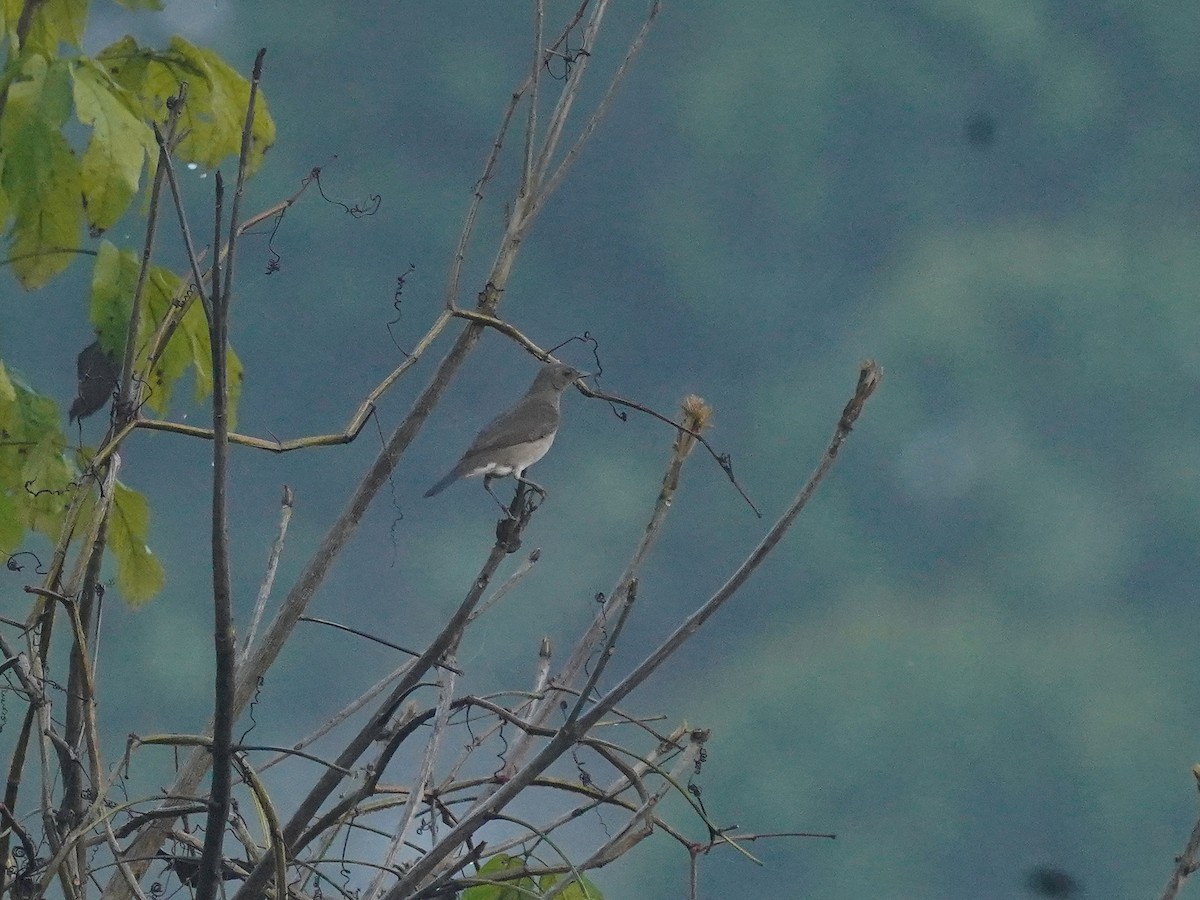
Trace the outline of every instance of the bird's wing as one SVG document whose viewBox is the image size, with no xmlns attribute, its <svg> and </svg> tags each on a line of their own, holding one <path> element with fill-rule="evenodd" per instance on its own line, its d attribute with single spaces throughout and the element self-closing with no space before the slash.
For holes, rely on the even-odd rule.
<svg viewBox="0 0 1200 900">
<path fill-rule="evenodd" d="M 560 411 L 557 404 L 547 400 L 526 398 L 511 409 L 502 414 L 482 429 L 464 455 L 464 459 L 494 450 L 545 438 L 557 429 L 560 418 Z M 536 430 L 529 427 L 536 422 Z"/>
<path fill-rule="evenodd" d="M 77 358 L 77 377 L 79 382 L 84 382 L 89 380 L 114 381 L 119 373 L 115 361 L 101 346 L 98 340 L 82 350 Z"/>
</svg>

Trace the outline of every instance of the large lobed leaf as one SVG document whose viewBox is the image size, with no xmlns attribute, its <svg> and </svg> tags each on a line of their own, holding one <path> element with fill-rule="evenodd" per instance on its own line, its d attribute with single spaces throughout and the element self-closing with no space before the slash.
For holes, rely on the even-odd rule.
<svg viewBox="0 0 1200 900">
<path fill-rule="evenodd" d="M 157 147 L 151 128 L 135 113 L 136 101 L 95 61 L 85 59 L 73 68 L 75 109 L 80 122 L 92 127 L 92 134 L 82 160 L 82 188 L 89 222 L 95 231 L 109 229 L 123 215 L 138 190 L 143 163 L 147 155 L 154 160 Z"/>
<path fill-rule="evenodd" d="M 146 160 L 157 163 L 157 148 L 149 122 L 165 120 L 168 102 L 186 80 L 189 92 L 180 116 L 181 138 L 175 155 L 182 161 L 212 167 L 239 153 L 250 82 L 213 52 L 175 36 L 165 52 L 142 48 L 129 36 L 107 47 L 95 60 L 85 57 L 70 61 L 54 57 L 61 42 L 78 46 L 86 19 L 86 0 L 47 0 L 38 7 L 23 55 L 12 64 L 20 67 L 12 77 L 0 130 L 0 224 L 11 219 L 9 254 L 14 274 L 27 290 L 41 287 L 63 270 L 78 253 L 84 217 L 95 232 L 111 228 L 128 209 L 139 188 Z M 258 95 L 248 168 L 255 172 L 275 137 L 275 127 L 264 97 Z M 73 107 L 80 122 L 92 130 L 81 161 L 62 133 Z M 9 0 L 0 0 L 3 30 L 12 34 L 15 5 Z"/>
<path fill-rule="evenodd" d="M 112 78 L 139 100 L 142 118 L 161 121 L 165 118 L 168 101 L 177 94 L 182 81 L 188 84 L 187 97 L 179 120 L 183 136 L 175 154 L 179 159 L 209 168 L 215 167 L 227 158 L 239 154 L 249 92 L 249 81 L 211 50 L 198 47 L 178 36 L 172 38 L 167 51 L 156 51 L 140 47 L 132 37 L 126 36 L 101 52 L 96 58 Z M 276 128 L 261 92 L 257 99 L 248 166 L 248 173 L 256 171 L 276 137 Z"/>
<path fill-rule="evenodd" d="M 81 47 L 87 20 L 89 0 L 45 0 L 36 6 L 22 51 L 49 57 L 56 56 L 62 43 L 74 48 Z M 27 5 L 6 3 L 6 27 L 13 35 L 21 12 L 19 8 L 14 10 L 10 7 Z"/>
</svg>

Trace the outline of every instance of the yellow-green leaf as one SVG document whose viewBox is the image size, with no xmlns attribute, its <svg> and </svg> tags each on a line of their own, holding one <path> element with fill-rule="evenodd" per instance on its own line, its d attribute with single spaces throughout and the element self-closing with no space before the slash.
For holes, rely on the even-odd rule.
<svg viewBox="0 0 1200 900">
<path fill-rule="evenodd" d="M 9 251 L 13 272 L 27 290 L 41 287 L 66 268 L 77 254 L 82 221 L 80 172 L 77 160 L 60 133 L 47 127 L 44 122 L 34 119 L 17 140 L 28 140 L 29 154 L 10 154 L 7 160 L 4 174 L 10 194 L 17 202 L 11 233 Z M 10 186 L 15 182 L 28 182 L 28 173 L 13 173 L 18 161 L 30 166 L 33 173 L 41 174 L 37 183 L 21 191 Z M 36 146 L 41 148 L 40 159 L 35 163 L 30 162 Z"/>
<path fill-rule="evenodd" d="M 180 114 L 180 127 L 184 137 L 176 149 L 176 158 L 182 162 L 191 162 L 210 168 L 239 153 L 250 83 L 215 52 L 197 47 L 180 37 L 173 37 L 167 51 L 156 51 L 140 47 L 132 37 L 126 36 L 100 52 L 96 58 L 113 80 L 126 89 L 138 105 L 136 112 L 143 120 L 163 122 L 167 118 L 167 101 L 176 96 L 183 81 L 188 84 L 187 99 Z M 248 168 L 251 173 L 258 169 L 266 150 L 275 142 L 276 130 L 263 93 L 258 91 Z"/>
<path fill-rule="evenodd" d="M 462 895 L 462 900 L 527 900 L 532 896 L 537 896 L 533 879 L 528 877 L 498 881 L 494 884 L 475 885 L 465 890 Z M 506 873 L 523 868 L 525 864 L 521 859 L 504 854 L 498 854 L 490 859 L 481 868 L 476 877 L 483 879 L 494 879 Z"/>
<path fill-rule="evenodd" d="M 35 445 L 25 453 L 17 487 L 18 492 L 23 491 L 26 496 L 17 495 L 18 502 L 24 499 L 24 525 L 49 537 L 57 537 L 65 511 L 70 502 L 75 472 L 64 454 L 64 436 L 56 429 L 45 433 Z"/>
<path fill-rule="evenodd" d="M 24 50 L 51 57 L 57 55 L 60 43 L 65 43 L 76 49 L 81 46 L 86 25 L 89 0 L 45 0 L 37 8 L 32 19 Z"/>
<path fill-rule="evenodd" d="M 32 117 L 43 120 L 55 129 L 61 128 L 70 116 L 72 105 L 70 68 L 67 62 L 60 60 L 51 61 L 39 55 L 29 55 L 21 61 L 20 69 L 11 82 L 3 119 L 0 123 L 4 132 L 11 135 L 20 131 Z"/>
<path fill-rule="evenodd" d="M 0 152 L 5 160 L 0 185 L 15 205 L 10 236 L 9 253 L 13 271 L 24 286 L 30 289 L 42 286 L 69 264 L 76 254 L 82 222 L 80 174 L 77 159 L 59 129 L 64 118 L 63 99 L 70 105 L 69 74 L 65 65 L 48 65 L 39 57 L 32 57 L 24 63 L 21 76 L 10 87 L 8 106 L 0 126 Z"/>
<path fill-rule="evenodd" d="M 146 404 L 161 415 L 166 413 L 175 383 L 191 365 L 194 369 L 197 383 L 202 379 L 210 366 L 208 350 L 197 356 L 185 331 L 187 320 L 197 316 L 204 327 L 204 316 L 199 300 L 193 302 L 183 316 L 183 321 L 167 344 L 149 381 Z M 149 337 L 171 311 L 174 298 L 182 296 L 183 286 L 180 279 L 171 271 L 161 267 L 153 266 L 146 284 L 147 306 L 153 326 L 144 343 L 148 349 Z M 139 356 L 139 362 L 144 368 L 144 359 Z"/>
<path fill-rule="evenodd" d="M 93 269 L 89 309 L 89 318 L 96 331 L 102 348 L 114 358 L 121 358 L 123 354 L 139 265 L 138 259 L 132 252 L 120 250 L 108 240 L 102 240 L 99 245 Z"/>
<path fill-rule="evenodd" d="M 595 885 L 585 877 L 581 875 L 563 890 L 559 895 L 564 900 L 603 900 L 603 895 Z M 560 881 L 568 877 L 566 874 L 550 874 L 539 878 L 539 886 L 540 892 L 546 892 Z"/>
<path fill-rule="evenodd" d="M 111 78 L 136 97 L 141 106 L 141 91 L 151 54 L 140 47 L 132 36 L 127 35 L 100 51 L 94 59 L 102 65 Z"/>
<path fill-rule="evenodd" d="M 64 438 L 61 432 L 58 406 L 52 399 L 35 394 L 22 382 L 3 370 L 0 380 L 0 550 L 11 551 L 21 540 L 26 528 L 35 528 L 50 536 L 56 536 L 62 513 L 70 499 L 70 484 L 74 473 L 63 454 Z"/>
<path fill-rule="evenodd" d="M 115 488 L 109 527 L 109 545 L 117 561 L 117 580 L 119 590 L 130 605 L 141 605 L 163 589 L 165 582 L 165 574 L 162 565 L 147 544 L 149 529 L 149 505 L 142 494 L 118 483 Z"/>
<path fill-rule="evenodd" d="M 0 421 L 11 421 L 11 407 L 16 401 L 16 389 L 9 377 L 4 363 L 0 360 Z"/>
<path fill-rule="evenodd" d="M 192 66 L 204 73 L 206 83 L 198 94 L 191 93 L 195 85 L 189 84 L 189 98 L 184 111 L 194 129 L 181 144 L 180 152 L 189 156 L 197 163 L 211 168 L 217 166 L 225 157 L 239 153 L 249 95 L 249 81 L 212 50 L 195 46 L 179 37 L 172 37 L 171 48 Z M 248 173 L 256 172 L 266 152 L 275 141 L 276 129 L 268 109 L 265 95 L 260 91 L 256 97 L 255 118 L 251 134 L 251 149 L 247 166 Z"/>
<path fill-rule="evenodd" d="M 146 405 L 161 416 L 167 412 L 175 383 L 190 366 L 194 371 L 197 401 L 202 401 L 212 393 L 211 348 L 207 322 L 199 301 L 195 300 L 190 305 L 152 372 L 146 377 L 144 398 Z M 138 257 L 128 250 L 120 250 L 106 240 L 101 242 L 93 271 L 90 316 L 103 348 L 118 358 L 123 351 L 139 264 Z M 135 363 L 137 372 L 145 371 L 145 358 L 142 352 L 149 350 L 150 340 L 185 289 L 185 283 L 170 270 L 152 265 L 144 290 L 144 307 L 138 341 L 139 355 Z M 236 427 L 236 409 L 243 378 L 243 367 L 232 348 L 228 354 L 230 427 Z"/>
<path fill-rule="evenodd" d="M 24 0 L 0 0 L 0 18 L 2 22 L 4 34 L 11 41 L 15 41 L 16 28 L 24 5 Z"/>
<path fill-rule="evenodd" d="M 99 230 L 111 227 L 125 211 L 137 190 L 145 156 L 156 147 L 152 131 L 141 119 L 134 115 L 119 96 L 125 90 L 110 79 L 106 70 L 94 61 L 83 61 L 74 70 L 74 101 L 79 120 L 94 129 L 82 162 L 82 189 L 87 202 L 87 213 L 90 224 Z"/>
<path fill-rule="evenodd" d="M 6 228 L 11 211 L 11 206 L 8 194 L 3 185 L 3 157 L 0 155 L 0 229 Z"/>
</svg>

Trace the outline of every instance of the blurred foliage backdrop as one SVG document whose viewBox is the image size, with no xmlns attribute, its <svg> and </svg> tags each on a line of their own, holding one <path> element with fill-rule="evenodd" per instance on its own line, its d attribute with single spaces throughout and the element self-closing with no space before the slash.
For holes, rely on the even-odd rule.
<svg viewBox="0 0 1200 900">
<path fill-rule="evenodd" d="M 817 458 L 865 355 L 880 359 L 888 376 L 832 477 L 778 554 L 633 707 L 669 711 L 716 730 L 700 784 L 713 817 L 751 829 L 835 831 L 839 839 L 759 843 L 764 869 L 726 851 L 703 861 L 703 897 L 1023 897 L 1032 866 L 1067 870 L 1092 898 L 1156 896 L 1195 818 L 1199 667 L 1194 626 L 1200 521 L 1200 414 L 1194 401 L 1199 353 L 1200 6 L 1180 0 L 947 0 L 670 3 L 597 139 L 539 222 L 508 291 L 504 313 L 545 345 L 587 330 L 600 340 L 605 386 L 666 410 L 692 390 L 716 405 L 714 437 L 768 517 L 780 510 Z M 244 240 L 232 335 L 247 370 L 239 428 L 284 437 L 334 430 L 399 355 L 387 330 L 397 276 L 409 269 L 395 339 L 410 344 L 435 313 L 468 195 L 530 46 L 528 4 L 177 1 L 155 16 L 97 2 L 88 39 L 92 52 L 130 32 L 153 44 L 177 33 L 247 71 L 258 46 L 269 47 L 265 86 L 280 134 L 242 208 L 252 213 L 289 193 L 317 165 L 327 194 L 351 205 L 382 196 L 379 214 L 358 220 L 308 194 L 272 239 L 282 269 L 266 277 L 267 237 Z M 526 540 L 545 550 L 534 576 L 462 653 L 479 684 L 527 685 L 541 634 L 562 638 L 590 618 L 594 592 L 608 590 L 642 529 L 672 437 L 662 426 L 571 397 L 559 443 L 536 472 L 552 493 Z M 419 497 L 493 410 L 525 386 L 532 364 L 490 335 L 323 590 L 314 611 L 416 646 L 465 589 L 490 541 L 495 509 L 482 490 L 462 485 L 430 502 Z M 160 727 L 164 707 L 188 731 L 207 717 L 210 644 L 206 539 L 208 445 L 144 433 L 131 442 L 124 476 L 149 498 L 168 587 L 149 607 L 106 609 L 107 678 L 139 700 L 105 712 L 119 731 Z M 762 530 L 710 461 L 695 457 L 620 657 L 633 662 L 741 558 Z M 252 603 L 286 481 L 298 498 L 281 584 L 310 552 L 380 440 L 371 426 L 354 445 L 276 457 L 236 449 L 234 523 L 241 609 Z M 74 356 L 88 341 L 86 264 L 40 293 L 5 285 L 0 357 L 67 405 L 74 392 Z M 395 663 L 391 655 L 325 634 L 304 634 L 262 694 L 256 738 L 283 742 L 309 730 L 308 711 L 335 704 Z M 687 857 L 663 839 L 595 879 L 609 898 L 683 896 Z M 610 18 L 599 54 L 609 59 L 645 11 L 629 1 Z M 477 291 L 502 211 L 493 208 L 465 287 Z M 415 393 L 404 383 L 379 412 L 388 429 Z M 188 172 L 195 210 L 211 194 L 209 172 Z M 114 240 L 139 243 L 134 220 Z"/>
</svg>

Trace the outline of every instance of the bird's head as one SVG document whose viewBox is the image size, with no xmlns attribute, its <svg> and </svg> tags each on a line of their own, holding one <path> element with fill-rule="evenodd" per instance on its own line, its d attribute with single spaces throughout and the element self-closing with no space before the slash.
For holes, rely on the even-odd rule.
<svg viewBox="0 0 1200 900">
<path fill-rule="evenodd" d="M 588 376 L 590 373 L 580 371 L 568 365 L 560 363 L 549 363 L 539 373 L 530 391 L 539 391 L 547 389 L 560 392 L 580 379 Z"/>
</svg>

